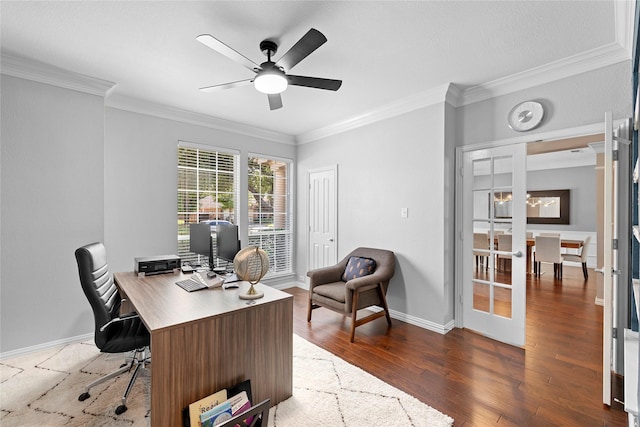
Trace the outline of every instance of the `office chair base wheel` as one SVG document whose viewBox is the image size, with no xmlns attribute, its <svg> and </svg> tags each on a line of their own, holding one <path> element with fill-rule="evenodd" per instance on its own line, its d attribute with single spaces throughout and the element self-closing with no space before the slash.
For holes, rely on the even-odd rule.
<svg viewBox="0 0 640 427">
<path fill-rule="evenodd" d="M 123 405 L 121 405 L 117 407 L 115 411 L 116 415 L 119 415 L 123 413 L 128 410 L 127 406 Z"/>
<path fill-rule="evenodd" d="M 90 397 L 90 394 L 87 392 L 83 393 L 78 397 L 79 402 L 80 401 L 83 401 Z"/>
</svg>

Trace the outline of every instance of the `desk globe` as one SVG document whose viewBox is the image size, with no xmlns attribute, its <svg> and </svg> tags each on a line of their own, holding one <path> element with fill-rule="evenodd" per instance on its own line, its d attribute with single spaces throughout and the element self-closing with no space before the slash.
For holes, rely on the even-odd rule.
<svg viewBox="0 0 640 427">
<path fill-rule="evenodd" d="M 240 299 L 257 299 L 263 297 L 265 293 L 257 291 L 254 287 L 266 274 L 269 269 L 269 260 L 265 251 L 256 246 L 250 246 L 241 250 L 235 257 L 233 262 L 234 266 L 234 270 L 239 279 L 244 281 L 248 281 L 251 285 L 246 294 L 240 294 Z"/>
</svg>

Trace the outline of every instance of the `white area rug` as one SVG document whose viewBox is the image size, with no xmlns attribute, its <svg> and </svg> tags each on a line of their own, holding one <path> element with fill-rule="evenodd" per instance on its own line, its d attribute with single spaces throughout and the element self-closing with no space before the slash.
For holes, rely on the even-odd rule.
<svg viewBox="0 0 640 427">
<path fill-rule="evenodd" d="M 149 426 L 149 372 L 140 375 L 129 398 L 128 411 L 118 416 L 114 413 L 129 379 L 127 374 L 92 389 L 90 398 L 80 403 L 77 398 L 84 390 L 84 385 L 116 368 L 122 359 L 116 356 L 100 354 L 91 341 L 47 350 L 32 354 L 0 361 L 0 423 L 3 427 L 20 426 Z M 452 419 L 371 375 L 294 334 L 293 396 L 270 410 L 269 427 L 327 426 L 367 426 L 371 425 L 444 427 L 453 425 Z"/>
</svg>

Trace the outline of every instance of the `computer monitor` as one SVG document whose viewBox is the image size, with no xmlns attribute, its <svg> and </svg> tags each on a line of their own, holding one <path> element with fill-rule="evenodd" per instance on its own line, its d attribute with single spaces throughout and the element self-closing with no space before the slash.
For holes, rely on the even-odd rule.
<svg viewBox="0 0 640 427">
<path fill-rule="evenodd" d="M 216 231 L 216 256 L 228 262 L 232 262 L 240 249 L 240 242 L 238 239 L 238 226 L 231 224 L 218 224 Z"/>
<path fill-rule="evenodd" d="M 190 251 L 207 257 L 209 263 L 209 267 L 212 269 L 213 265 L 212 242 L 211 229 L 210 225 L 206 223 L 195 223 L 190 225 Z"/>
</svg>

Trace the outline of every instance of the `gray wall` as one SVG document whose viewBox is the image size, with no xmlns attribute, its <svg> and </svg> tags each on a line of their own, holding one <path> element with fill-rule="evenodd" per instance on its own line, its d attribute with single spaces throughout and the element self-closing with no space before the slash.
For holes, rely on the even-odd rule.
<svg viewBox="0 0 640 427">
<path fill-rule="evenodd" d="M 526 100 L 540 100 L 547 108 L 546 118 L 540 127 L 529 133 L 533 142 L 538 133 L 604 122 L 604 111 L 613 111 L 615 119 L 631 116 L 631 67 L 629 61 L 621 63 L 579 75 L 456 108 L 446 103 L 419 110 L 300 146 L 298 153 L 298 180 L 304 180 L 309 169 L 338 163 L 339 197 L 338 253 L 342 256 L 356 246 L 367 245 L 385 247 L 397 253 L 398 271 L 389 288 L 389 306 L 419 324 L 444 328 L 453 317 L 455 277 L 459 269 L 455 265 L 454 214 L 455 176 L 452 147 L 512 138 L 523 135 L 508 128 L 506 118 L 509 111 L 517 103 Z M 573 222 L 572 229 L 595 230 L 594 212 L 585 205 L 592 203 L 580 195 L 577 204 L 587 213 Z M 306 272 L 306 234 L 298 234 L 297 271 L 301 279 Z M 298 230 L 306 230 L 306 190 L 302 187 L 298 194 Z M 409 219 L 401 219 L 399 214 L 400 207 L 409 207 Z M 533 188 L 542 180 L 532 177 L 529 188 Z M 576 191 L 580 193 L 587 190 L 582 186 L 576 183 Z"/>
<path fill-rule="evenodd" d="M 105 148 L 105 245 L 108 249 L 110 266 L 115 271 L 133 270 L 134 257 L 177 253 L 177 145 L 180 140 L 207 146 L 232 149 L 240 152 L 240 189 L 246 188 L 247 161 L 248 153 L 262 154 L 295 160 L 295 146 L 209 128 L 150 116 L 112 108 L 106 108 L 105 117 L 106 127 Z M 240 206 L 237 211 L 238 218 L 246 217 L 247 207 L 246 192 L 240 192 Z M 240 239 L 246 244 L 246 227 L 241 222 Z"/>
<path fill-rule="evenodd" d="M 467 105 L 457 109 L 456 125 L 458 145 L 466 145 L 516 137 L 524 135 L 532 135 L 531 141 L 535 141 L 535 134 L 545 132 L 604 122 L 604 112 L 612 111 L 614 119 L 623 119 L 632 116 L 632 82 L 630 61 L 623 62 L 545 84 Z M 527 100 L 535 100 L 542 103 L 546 108 L 545 117 L 539 127 L 525 134 L 511 130 L 507 124 L 507 113 L 518 103 Z"/>
<path fill-rule="evenodd" d="M 91 331 L 93 323 L 88 304 L 79 286 L 74 251 L 83 243 L 102 239 L 104 227 L 104 193 L 103 98 L 96 96 L 2 75 L 1 120 L 2 148 L 1 171 L 1 272 L 1 352 L 68 338 Z"/>
<path fill-rule="evenodd" d="M 0 248 L 1 352 L 68 339 L 91 332 L 91 313 L 79 287 L 73 251 L 82 244 L 98 240 L 106 241 L 113 270 L 131 270 L 134 256 L 175 252 L 175 144 L 180 140 L 238 149 L 244 161 L 249 151 L 294 159 L 298 156 L 297 182 L 305 183 L 307 170 L 338 163 L 339 188 L 338 249 L 340 256 L 359 245 L 384 246 L 397 252 L 399 265 L 389 293 L 390 308 L 412 320 L 436 327 L 448 324 L 453 317 L 454 266 L 453 203 L 455 185 L 452 147 L 513 137 L 519 135 L 506 127 L 506 113 L 519 101 L 537 98 L 550 107 L 543 125 L 530 134 L 533 140 L 536 133 L 602 122 L 604 110 L 613 110 L 615 119 L 631 115 L 631 78 L 629 61 L 551 83 L 458 108 L 444 103 L 421 109 L 298 147 L 103 107 L 103 98 L 2 75 L 2 130 Z M 306 274 L 306 188 L 298 185 L 297 196 L 296 272 L 301 279 Z M 409 207 L 409 218 L 400 219 L 400 207 Z"/>
<path fill-rule="evenodd" d="M 542 224 L 527 224 L 527 230 L 563 230 L 596 232 L 597 228 L 596 215 L 596 173 L 595 166 L 589 166 L 568 168 L 564 169 L 552 169 L 541 171 L 531 171 L 527 173 L 527 190 L 546 190 L 567 189 L 571 190 L 570 197 L 570 225 Z"/>
<path fill-rule="evenodd" d="M 445 107 L 442 103 L 302 145 L 298 149 L 298 182 L 307 182 L 307 170 L 334 164 L 338 164 L 338 256 L 339 260 L 357 246 L 367 246 L 394 250 L 397 259 L 396 272 L 388 290 L 388 302 L 391 309 L 441 326 L 453 319 L 453 306 L 447 302 L 450 298 L 449 289 L 453 288 L 452 261 L 449 234 L 452 230 L 449 216 L 452 204 L 444 204 L 451 169 L 445 166 Z M 301 278 L 305 276 L 307 269 L 307 233 L 302 232 L 298 234 L 297 271 Z M 298 230 L 308 230 L 306 205 L 308 193 L 305 186 L 300 185 L 298 195 Z M 408 208 L 408 218 L 401 218 L 400 212 L 403 207 Z M 453 147 L 446 154 L 452 156 Z"/>
<path fill-rule="evenodd" d="M 1 353 L 68 340 L 94 332 L 92 312 L 80 288 L 74 251 L 85 243 L 105 241 L 111 271 L 132 271 L 134 256 L 176 253 L 177 247 L 176 189 L 177 171 L 177 142 L 181 140 L 239 151 L 244 165 L 249 153 L 295 159 L 295 146 L 110 108 L 105 109 L 102 97 L 2 75 L 1 242 L 0 273 Z M 241 189 L 243 180 L 246 188 L 246 168 L 241 168 Z"/>
</svg>

